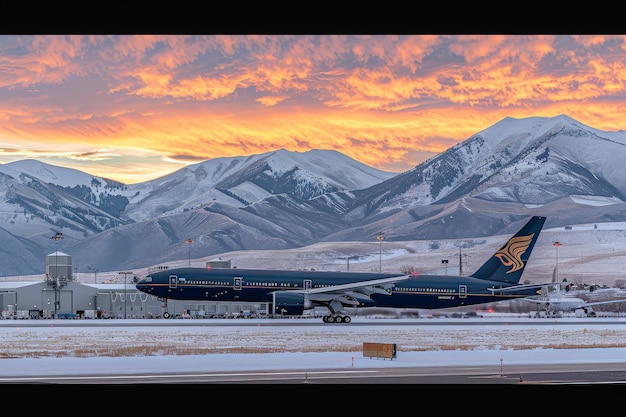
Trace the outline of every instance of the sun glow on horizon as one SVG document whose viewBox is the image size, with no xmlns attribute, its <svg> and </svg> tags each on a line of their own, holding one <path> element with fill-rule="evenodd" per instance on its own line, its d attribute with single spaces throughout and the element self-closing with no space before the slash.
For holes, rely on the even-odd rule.
<svg viewBox="0 0 626 417">
<path fill-rule="evenodd" d="M 408 170 L 507 117 L 552 117 L 563 114 L 600 130 L 623 130 L 626 98 L 626 44 L 620 35 L 195 35 L 0 35 L 0 164 L 29 157 L 131 184 L 161 177 L 187 165 L 215 158 L 245 156 L 280 150 L 303 152 L 314 149 L 335 150 L 375 168 L 396 173 Z"/>
</svg>

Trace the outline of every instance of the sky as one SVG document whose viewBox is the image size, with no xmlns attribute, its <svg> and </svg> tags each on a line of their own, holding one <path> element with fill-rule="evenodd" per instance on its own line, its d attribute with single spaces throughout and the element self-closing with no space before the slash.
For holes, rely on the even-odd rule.
<svg viewBox="0 0 626 417">
<path fill-rule="evenodd" d="M 370 166 L 390 172 L 404 172 L 507 117 L 551 117 L 564 114 L 597 129 L 612 131 L 626 128 L 622 119 L 626 109 L 626 36 L 606 34 L 263 34 L 33 34 L 0 34 L 0 163 L 30 158 L 130 184 L 159 178 L 190 164 L 217 158 L 253 155 L 283 149 L 296 152 L 318 149 L 336 150 Z"/>
<path fill-rule="evenodd" d="M 224 325 L 224 319 L 196 320 L 198 326 L 136 326 L 142 322 L 156 324 L 162 320 L 128 320 L 133 326 L 105 326 L 110 320 L 93 320 L 87 328 L 83 320 L 46 320 L 48 326 L 38 327 L 40 320 L 0 320 L 0 335 L 3 342 L 3 357 L 0 361 L 0 384 L 10 377 L 21 376 L 104 374 L 129 374 L 159 370 L 165 373 L 292 369 L 305 371 L 326 368 L 376 368 L 460 365 L 493 365 L 495 369 L 517 364 L 622 363 L 626 350 L 623 344 L 626 329 L 621 318 L 602 319 L 593 318 L 582 324 L 576 318 L 546 319 L 531 319 L 519 317 L 488 317 L 469 319 L 384 319 L 359 316 L 352 321 L 360 325 L 329 325 L 298 327 L 303 319 L 249 319 L 252 325 L 241 325 L 241 319 L 234 325 Z M 391 360 L 363 357 L 363 342 L 396 344 L 396 358 Z M 246 349 L 259 350 L 261 345 L 266 352 L 240 353 Z M 280 321 L 281 326 L 267 326 L 268 321 Z M 370 326 L 365 324 L 373 319 L 379 324 Z M 446 320 L 446 324 L 435 324 L 434 320 Z M 408 320 L 415 325 L 398 324 Z M 473 320 L 481 324 L 466 325 Z M 209 325 L 217 320 L 221 325 Z M 283 325 L 290 320 L 294 325 Z"/>
</svg>

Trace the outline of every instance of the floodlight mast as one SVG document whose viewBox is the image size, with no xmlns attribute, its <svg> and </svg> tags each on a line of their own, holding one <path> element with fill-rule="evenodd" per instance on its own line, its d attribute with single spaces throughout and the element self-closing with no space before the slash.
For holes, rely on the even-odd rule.
<svg viewBox="0 0 626 417">
<path fill-rule="evenodd" d="M 122 272 L 118 272 L 118 274 L 123 275 L 124 275 L 124 319 L 128 318 L 127 317 L 127 275 L 134 273 L 131 271 L 124 271 Z"/>
<path fill-rule="evenodd" d="M 558 241 L 554 241 L 553 244 L 553 245 L 556 249 L 556 261 L 555 278 L 556 282 L 560 282 L 559 277 L 559 247 L 562 246 L 562 243 Z"/>
<path fill-rule="evenodd" d="M 385 237 L 384 237 L 382 232 L 381 232 L 377 235 L 377 239 L 379 242 L 379 273 L 383 272 L 382 271 L 382 242 L 384 241 Z"/>
<path fill-rule="evenodd" d="M 188 265 L 190 268 L 190 261 L 191 255 L 190 257 L 191 248 L 191 244 L 194 243 L 194 239 L 190 238 L 189 238 L 185 240 L 185 243 L 188 244 Z"/>
</svg>

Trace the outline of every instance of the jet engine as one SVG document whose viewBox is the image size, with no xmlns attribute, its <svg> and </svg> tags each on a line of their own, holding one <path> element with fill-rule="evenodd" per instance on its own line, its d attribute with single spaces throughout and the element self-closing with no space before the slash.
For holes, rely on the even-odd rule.
<svg viewBox="0 0 626 417">
<path fill-rule="evenodd" d="M 313 308 L 311 301 L 303 294 L 295 291 L 281 291 L 273 293 L 274 312 L 277 314 L 292 315 L 302 315 L 304 310 Z"/>
</svg>

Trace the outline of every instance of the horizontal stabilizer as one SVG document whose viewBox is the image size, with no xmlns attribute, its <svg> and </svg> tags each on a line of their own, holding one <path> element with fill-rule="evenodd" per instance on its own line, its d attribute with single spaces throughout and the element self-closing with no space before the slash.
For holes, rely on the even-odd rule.
<svg viewBox="0 0 626 417">
<path fill-rule="evenodd" d="M 549 284 L 554 286 L 554 283 L 541 283 L 539 284 L 526 284 L 511 286 L 500 288 L 491 287 L 487 289 L 493 293 L 499 293 L 516 292 L 522 290 L 537 288 L 541 288 Z"/>
</svg>

